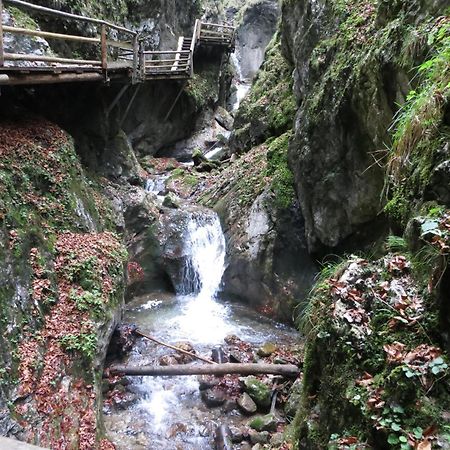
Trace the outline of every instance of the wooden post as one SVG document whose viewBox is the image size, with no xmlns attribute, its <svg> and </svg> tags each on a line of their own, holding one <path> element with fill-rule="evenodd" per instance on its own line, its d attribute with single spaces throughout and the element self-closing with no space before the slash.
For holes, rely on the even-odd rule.
<svg viewBox="0 0 450 450">
<path fill-rule="evenodd" d="M 142 40 L 139 45 L 139 59 L 140 79 L 141 81 L 145 81 L 146 77 L 146 55 L 144 49 L 144 44 Z"/>
<path fill-rule="evenodd" d="M 105 82 L 107 82 L 108 78 L 107 70 L 108 68 L 107 53 L 107 36 L 106 25 L 102 23 L 101 30 L 101 65 L 103 72 Z"/>
<path fill-rule="evenodd" d="M 3 5 L 2 0 L 0 0 L 0 67 L 3 67 L 4 65 L 4 52 L 3 33 L 3 25 L 2 21 L 3 11 Z"/>
<path fill-rule="evenodd" d="M 138 35 L 137 35 L 133 37 L 133 69 L 132 80 L 132 84 L 134 84 L 138 83 L 140 78 L 138 73 L 139 69 L 139 51 L 140 47 L 139 43 L 139 39 Z"/>
</svg>

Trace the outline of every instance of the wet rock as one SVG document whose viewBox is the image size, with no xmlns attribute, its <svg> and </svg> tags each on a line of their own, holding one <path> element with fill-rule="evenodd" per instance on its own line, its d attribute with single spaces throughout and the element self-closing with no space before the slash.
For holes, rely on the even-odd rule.
<svg viewBox="0 0 450 450">
<path fill-rule="evenodd" d="M 163 356 L 159 358 L 159 364 L 162 366 L 168 366 L 178 364 L 178 362 L 176 358 L 174 356 L 170 355 L 163 355 Z"/>
<path fill-rule="evenodd" d="M 230 113 L 227 110 L 222 107 L 218 107 L 217 112 L 216 110 L 215 120 L 224 128 L 229 131 L 231 131 L 233 127 L 234 120 Z"/>
<path fill-rule="evenodd" d="M 226 425 L 222 425 L 217 428 L 215 435 L 215 447 L 216 449 L 225 450 L 231 450 L 233 446 L 232 441 L 230 428 Z"/>
<path fill-rule="evenodd" d="M 269 432 L 265 431 L 259 432 L 252 430 L 251 429 L 249 433 L 250 441 L 253 444 L 265 444 L 269 442 L 270 435 Z"/>
<path fill-rule="evenodd" d="M 295 416 L 300 404 L 303 387 L 302 381 L 299 377 L 293 384 L 289 392 L 289 395 L 286 403 L 284 409 L 285 414 L 288 419 L 293 419 Z"/>
<path fill-rule="evenodd" d="M 137 326 L 133 324 L 120 324 L 114 331 L 108 350 L 108 356 L 115 358 L 121 358 L 131 351 L 135 342 L 137 337 L 135 333 Z"/>
<path fill-rule="evenodd" d="M 235 345 L 239 344 L 243 342 L 238 336 L 234 335 L 227 335 L 224 339 L 225 343 L 229 345 Z"/>
<path fill-rule="evenodd" d="M 288 361 L 285 359 L 281 357 L 278 357 L 278 356 L 274 358 L 273 361 L 274 364 L 279 364 L 283 365 L 284 364 L 288 364 Z"/>
<path fill-rule="evenodd" d="M 239 443 L 243 441 L 244 439 L 244 433 L 242 429 L 238 427 L 232 426 L 229 427 L 231 435 L 231 439 L 233 443 Z"/>
<path fill-rule="evenodd" d="M 245 392 L 237 401 L 237 403 L 241 410 L 246 414 L 252 414 L 256 413 L 257 409 L 257 405 L 256 404 L 250 396 L 250 395 Z"/>
<path fill-rule="evenodd" d="M 257 350 L 257 352 L 258 356 L 265 357 L 267 357 L 271 355 L 277 350 L 277 346 L 273 343 L 269 342 L 267 342 Z"/>
<path fill-rule="evenodd" d="M 222 347 L 221 346 L 217 346 L 212 350 L 211 354 L 212 360 L 218 363 L 224 363 L 228 362 L 228 359 L 225 354 Z"/>
<path fill-rule="evenodd" d="M 222 406 L 225 403 L 226 399 L 225 393 L 217 389 L 208 389 L 203 391 L 202 390 L 201 396 L 202 400 L 205 404 L 207 406 L 211 408 Z"/>
<path fill-rule="evenodd" d="M 276 431 L 277 427 L 278 421 L 274 414 L 269 414 L 262 416 L 258 416 L 250 420 L 248 424 L 253 430 L 260 431 L 268 431 L 272 432 Z"/>
<path fill-rule="evenodd" d="M 199 383 L 199 390 L 203 391 L 214 387 L 218 385 L 219 383 L 219 379 L 213 376 L 206 375 L 202 375 L 197 378 Z"/>
<path fill-rule="evenodd" d="M 269 408 L 271 403 L 271 391 L 269 387 L 264 383 L 255 377 L 251 376 L 243 379 L 244 391 L 251 397 L 258 407 L 265 408 Z"/>
<path fill-rule="evenodd" d="M 262 444 L 258 443 L 254 445 L 251 449 L 252 450 L 263 450 L 264 448 L 264 446 Z"/>
<path fill-rule="evenodd" d="M 223 409 L 225 413 L 228 413 L 236 409 L 237 409 L 237 402 L 234 400 L 233 400 L 227 399 L 224 404 Z"/>
<path fill-rule="evenodd" d="M 240 363 L 244 362 L 244 355 L 241 353 L 235 350 L 231 350 L 229 354 L 229 361 L 232 363 Z"/>
<path fill-rule="evenodd" d="M 191 362 L 195 360 L 195 358 L 185 354 L 181 353 L 177 353 L 173 355 L 173 356 L 179 364 L 186 364 Z M 176 347 L 181 348 L 180 349 L 193 354 L 197 354 L 193 346 L 188 342 L 182 342 L 180 343 L 175 344 Z"/>
<path fill-rule="evenodd" d="M 247 442 L 243 442 L 240 447 L 239 450 L 252 450 L 252 445 Z"/>
<path fill-rule="evenodd" d="M 179 200 L 175 194 L 171 192 L 169 192 L 164 198 L 162 205 L 167 208 L 176 209 L 178 209 L 180 206 Z"/>
<path fill-rule="evenodd" d="M 270 440 L 270 445 L 273 446 L 277 447 L 281 446 L 284 442 L 285 441 L 283 433 L 277 433 L 273 434 Z"/>
</svg>

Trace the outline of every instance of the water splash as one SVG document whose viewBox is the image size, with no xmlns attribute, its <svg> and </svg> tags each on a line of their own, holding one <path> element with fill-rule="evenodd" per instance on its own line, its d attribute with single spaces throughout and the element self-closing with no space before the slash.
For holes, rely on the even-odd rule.
<svg viewBox="0 0 450 450">
<path fill-rule="evenodd" d="M 220 284 L 225 268 L 225 239 L 223 234 L 218 216 L 214 213 L 209 212 L 208 214 L 194 214 L 188 224 L 186 238 L 184 245 L 188 256 L 186 260 L 182 275 L 182 280 L 180 288 L 181 293 L 185 295 L 190 294 L 196 294 L 198 299 L 209 299 L 214 298 L 220 286 Z"/>
</svg>

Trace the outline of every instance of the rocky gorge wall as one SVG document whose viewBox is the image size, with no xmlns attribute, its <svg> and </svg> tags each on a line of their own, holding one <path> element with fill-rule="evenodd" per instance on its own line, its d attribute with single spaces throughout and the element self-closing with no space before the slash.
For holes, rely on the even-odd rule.
<svg viewBox="0 0 450 450">
<path fill-rule="evenodd" d="M 297 106 L 294 130 L 289 146 L 289 162 L 305 224 L 308 250 L 317 256 L 335 252 L 342 255 L 340 262 L 325 264 L 306 309 L 300 316 L 299 325 L 307 337 L 302 393 L 299 397 L 293 439 L 295 448 L 448 448 L 448 383 L 448 269 L 448 177 L 442 178 L 448 166 L 449 44 L 448 5 L 441 1 L 386 2 L 382 1 L 286 1 L 282 5 L 281 33 L 283 54 L 294 68 L 294 90 Z M 345 256 L 345 251 L 363 252 L 361 257 Z"/>
</svg>

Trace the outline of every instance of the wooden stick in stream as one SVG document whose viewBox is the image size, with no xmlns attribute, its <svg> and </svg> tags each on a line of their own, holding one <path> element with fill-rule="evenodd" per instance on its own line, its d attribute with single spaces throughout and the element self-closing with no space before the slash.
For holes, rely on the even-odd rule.
<svg viewBox="0 0 450 450">
<path fill-rule="evenodd" d="M 251 375 L 264 374 L 268 374 L 281 375 L 287 377 L 294 377 L 298 376 L 300 372 L 298 367 L 294 365 L 268 364 L 250 363 L 224 363 L 226 364 L 194 365 L 153 366 L 122 366 L 118 365 L 109 367 L 111 372 L 131 376 L 177 376 L 200 375 L 212 375 L 221 376 L 229 374 Z"/>
<path fill-rule="evenodd" d="M 210 364 L 218 364 L 213 361 L 182 349 L 171 345 L 160 341 L 153 337 L 145 334 L 140 331 L 141 330 L 136 330 L 135 333 L 136 334 L 147 339 L 152 341 L 158 344 L 176 351 L 186 355 L 197 359 L 207 363 Z"/>
</svg>

